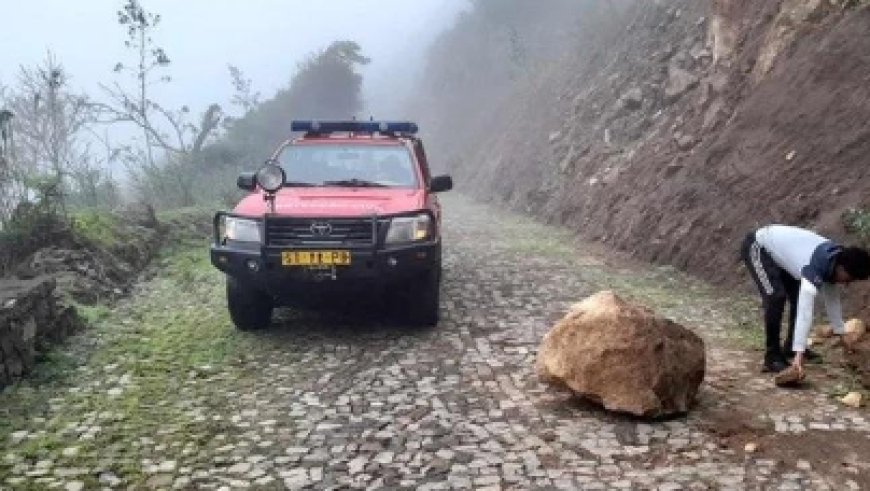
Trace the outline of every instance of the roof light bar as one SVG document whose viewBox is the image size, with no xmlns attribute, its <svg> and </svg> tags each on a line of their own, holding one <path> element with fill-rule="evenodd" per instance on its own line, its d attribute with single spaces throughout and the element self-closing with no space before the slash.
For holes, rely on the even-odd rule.
<svg viewBox="0 0 870 491">
<path fill-rule="evenodd" d="M 374 133 L 394 133 L 415 134 L 419 131 L 417 124 L 412 122 L 362 121 L 300 121 L 299 120 L 291 122 L 291 131 L 323 134 L 337 132 Z"/>
</svg>

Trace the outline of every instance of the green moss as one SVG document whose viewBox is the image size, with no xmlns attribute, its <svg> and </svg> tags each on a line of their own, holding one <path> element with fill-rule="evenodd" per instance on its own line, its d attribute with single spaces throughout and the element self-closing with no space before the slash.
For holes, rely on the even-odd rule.
<svg viewBox="0 0 870 491">
<path fill-rule="evenodd" d="M 101 210 L 82 210 L 73 214 L 71 218 L 74 233 L 82 237 L 91 242 L 106 248 L 110 248 L 116 245 L 118 240 L 118 232 L 120 224 L 117 218 L 109 212 Z"/>
<path fill-rule="evenodd" d="M 866 245 L 870 244 L 870 211 L 863 209 L 850 209 L 843 213 L 842 220 L 843 224 L 847 231 L 857 236 L 862 243 Z"/>
<path fill-rule="evenodd" d="M 146 436 L 157 443 L 188 442 L 203 444 L 224 429 L 211 421 L 196 421 L 186 406 L 178 403 L 178 392 L 185 392 L 185 401 L 197 400 L 204 407 L 225 405 L 226 401 L 209 401 L 222 395 L 190 381 L 209 376 L 208 366 L 221 366 L 221 376 L 233 375 L 227 365 L 235 353 L 252 350 L 252 339 L 232 328 L 225 308 L 222 275 L 209 265 L 202 241 L 190 241 L 175 246 L 160 256 L 167 273 L 144 285 L 144 293 L 134 300 L 111 309 L 102 306 L 82 308 L 82 313 L 92 324 L 91 330 L 63 351 L 48 351 L 45 362 L 38 365 L 34 375 L 0 393 L 0 441 L 8 443 L 12 432 L 27 429 L 34 436 L 4 450 L 32 462 L 51 458 L 57 467 L 100 468 L 102 462 L 111 462 L 112 471 L 136 486 L 146 479 L 140 464 L 143 458 L 156 457 L 137 443 Z M 82 440 L 75 428 L 101 427 L 92 439 Z M 11 476 L 11 466 L 0 461 L 0 486 Z M 62 448 L 81 447 L 77 456 L 63 457 Z M 34 422 L 34 418 L 44 418 L 45 422 Z"/>
</svg>

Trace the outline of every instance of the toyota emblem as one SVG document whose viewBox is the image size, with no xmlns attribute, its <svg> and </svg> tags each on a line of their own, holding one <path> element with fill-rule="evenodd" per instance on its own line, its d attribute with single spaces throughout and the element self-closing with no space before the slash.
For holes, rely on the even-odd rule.
<svg viewBox="0 0 870 491">
<path fill-rule="evenodd" d="M 332 231 L 332 225 L 328 223 L 324 222 L 315 222 L 310 225 L 310 230 L 313 235 L 319 237 L 325 237 L 331 235 Z"/>
</svg>

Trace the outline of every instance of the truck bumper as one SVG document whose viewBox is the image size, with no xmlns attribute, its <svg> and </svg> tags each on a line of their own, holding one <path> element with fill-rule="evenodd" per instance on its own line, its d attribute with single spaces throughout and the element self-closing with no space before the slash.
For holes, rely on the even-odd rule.
<svg viewBox="0 0 870 491">
<path fill-rule="evenodd" d="M 366 291 L 402 284 L 429 271 L 441 269 L 441 242 L 432 242 L 377 250 L 371 249 L 351 250 L 351 264 L 347 266 L 321 267 L 289 267 L 281 265 L 281 252 L 291 249 L 262 248 L 258 245 L 234 244 L 212 244 L 210 252 L 211 262 L 215 267 L 249 287 L 258 289 L 270 295 L 280 304 L 291 304 L 292 300 L 336 292 L 351 291 Z"/>
</svg>

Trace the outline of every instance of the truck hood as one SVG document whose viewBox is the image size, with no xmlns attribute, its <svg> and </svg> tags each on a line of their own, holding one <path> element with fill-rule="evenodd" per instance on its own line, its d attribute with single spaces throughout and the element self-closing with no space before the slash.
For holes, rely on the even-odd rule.
<svg viewBox="0 0 870 491">
<path fill-rule="evenodd" d="M 416 189 L 333 188 L 284 188 L 277 193 L 275 201 L 277 214 L 289 216 L 344 217 L 370 216 L 374 214 L 389 215 L 418 210 L 424 208 L 424 191 Z M 267 207 L 262 191 L 247 196 L 234 208 L 234 213 L 258 218 L 266 213 Z"/>
</svg>

